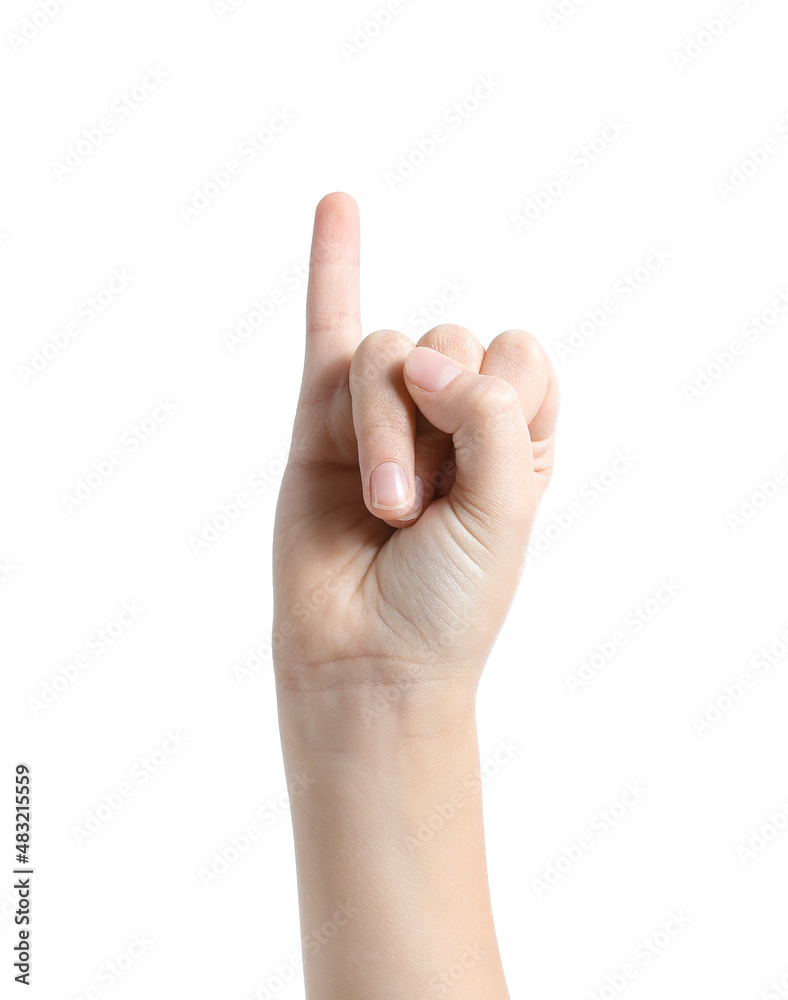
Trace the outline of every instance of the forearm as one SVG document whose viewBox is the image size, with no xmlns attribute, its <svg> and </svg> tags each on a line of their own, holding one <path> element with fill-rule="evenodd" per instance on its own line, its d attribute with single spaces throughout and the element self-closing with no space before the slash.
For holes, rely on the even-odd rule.
<svg viewBox="0 0 788 1000">
<path fill-rule="evenodd" d="M 481 786 L 473 701 L 465 695 L 443 698 L 441 719 L 421 706 L 420 694 L 365 687 L 308 694 L 279 688 L 280 723 L 288 783 L 301 789 L 292 802 L 308 1000 L 425 1000 L 450 990 L 453 1000 L 507 1000 L 489 900 L 482 818 Z"/>
</svg>

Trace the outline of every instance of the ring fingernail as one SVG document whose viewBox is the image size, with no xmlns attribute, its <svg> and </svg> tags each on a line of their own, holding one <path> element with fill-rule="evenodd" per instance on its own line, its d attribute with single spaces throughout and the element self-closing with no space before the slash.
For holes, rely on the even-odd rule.
<svg viewBox="0 0 788 1000">
<path fill-rule="evenodd" d="M 399 509 L 407 503 L 410 493 L 408 480 L 403 467 L 396 462 L 386 461 L 377 466 L 371 474 L 370 483 L 370 493 L 372 505 L 378 509 L 391 510 Z"/>
</svg>

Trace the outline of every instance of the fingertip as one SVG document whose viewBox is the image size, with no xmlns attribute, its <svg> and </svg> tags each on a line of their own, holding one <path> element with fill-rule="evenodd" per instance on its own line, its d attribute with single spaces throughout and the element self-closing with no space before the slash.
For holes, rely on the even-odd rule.
<svg viewBox="0 0 788 1000">
<path fill-rule="evenodd" d="M 352 196 L 344 192 L 336 191 L 323 196 L 316 207 L 315 217 L 327 223 L 334 219 L 340 224 L 357 219 L 359 214 L 358 204 Z"/>
<path fill-rule="evenodd" d="M 351 266 L 357 273 L 360 256 L 360 224 L 358 206 L 350 196 L 340 192 L 325 195 L 317 205 L 315 215 L 310 258 L 310 269 L 318 268 L 322 265 L 332 266 L 337 265 Z M 357 277 L 354 281 L 353 295 L 357 294 Z"/>
</svg>

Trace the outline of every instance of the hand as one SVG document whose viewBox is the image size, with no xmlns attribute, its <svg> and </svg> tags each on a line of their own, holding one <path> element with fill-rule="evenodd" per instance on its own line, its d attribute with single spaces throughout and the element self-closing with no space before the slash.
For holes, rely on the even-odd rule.
<svg viewBox="0 0 788 1000">
<path fill-rule="evenodd" d="M 274 657 L 278 686 L 291 692 L 358 691 L 413 684 L 428 700 L 442 682 L 473 695 L 482 669 L 514 595 L 538 504 L 551 476 L 558 403 L 556 379 L 546 353 L 530 334 L 512 330 L 495 337 L 488 350 L 466 329 L 443 324 L 423 336 L 417 348 L 403 333 L 379 330 L 362 340 L 359 301 L 359 228 L 357 204 L 346 194 L 331 194 L 322 199 L 316 211 L 308 289 L 306 358 L 290 456 L 278 503 L 274 549 Z"/>
</svg>

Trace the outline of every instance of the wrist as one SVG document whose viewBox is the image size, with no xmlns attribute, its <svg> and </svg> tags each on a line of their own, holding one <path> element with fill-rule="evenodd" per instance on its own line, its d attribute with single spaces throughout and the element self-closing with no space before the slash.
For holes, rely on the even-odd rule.
<svg viewBox="0 0 788 1000">
<path fill-rule="evenodd" d="M 294 672 L 278 670 L 276 685 L 280 731 L 283 746 L 307 752 L 372 753 L 379 749 L 396 750 L 407 745 L 416 746 L 420 743 L 450 744 L 476 739 L 475 703 L 476 685 L 464 677 L 436 677 L 422 667 L 398 667 L 395 676 L 335 681 L 330 685 L 310 686 L 303 682 L 303 675 L 313 668 L 306 668 L 297 684 L 293 683 Z"/>
</svg>

